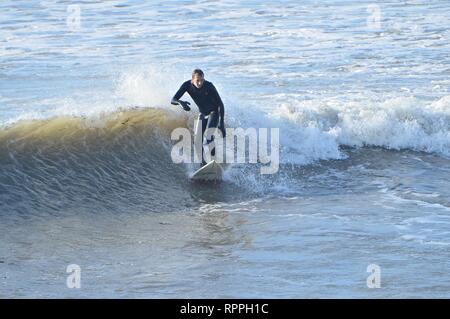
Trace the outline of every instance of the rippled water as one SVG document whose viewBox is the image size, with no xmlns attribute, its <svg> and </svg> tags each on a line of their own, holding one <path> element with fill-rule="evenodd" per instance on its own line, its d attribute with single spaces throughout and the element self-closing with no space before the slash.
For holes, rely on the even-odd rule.
<svg viewBox="0 0 450 319">
<path fill-rule="evenodd" d="M 363 3 L 359 1 L 243 1 L 85 1 L 75 4 L 70 1 L 1 1 L 0 14 L 0 297 L 344 297 L 436 297 L 449 297 L 450 193 L 450 54 L 450 4 L 446 1 L 400 1 Z M 207 78 L 215 83 L 226 105 L 226 124 L 230 127 L 276 127 L 280 129 L 281 162 L 278 174 L 262 176 L 254 165 L 235 165 L 229 168 L 221 185 L 192 184 L 188 178 L 194 166 L 173 164 L 170 157 L 170 133 L 176 126 L 192 127 L 195 113 L 187 114 L 167 103 L 194 67 L 203 67 Z M 66 288 L 66 268 L 70 263 L 81 266 L 82 289 Z M 369 289 L 366 284 L 368 264 L 381 266 L 381 289 Z"/>
</svg>

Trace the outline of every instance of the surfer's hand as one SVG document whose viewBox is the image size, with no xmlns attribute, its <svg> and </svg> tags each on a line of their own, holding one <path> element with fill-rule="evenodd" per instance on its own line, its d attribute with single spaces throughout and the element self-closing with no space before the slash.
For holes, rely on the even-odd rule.
<svg viewBox="0 0 450 319">
<path fill-rule="evenodd" d="M 186 101 L 181 101 L 180 99 L 179 103 L 185 111 L 189 111 L 191 110 L 189 106 L 190 104 L 190 103 Z"/>
</svg>

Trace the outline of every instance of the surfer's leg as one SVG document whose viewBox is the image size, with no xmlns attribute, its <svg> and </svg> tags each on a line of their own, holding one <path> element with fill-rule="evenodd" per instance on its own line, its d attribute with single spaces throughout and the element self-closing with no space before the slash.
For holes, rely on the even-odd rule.
<svg viewBox="0 0 450 319">
<path fill-rule="evenodd" d="M 195 124 L 194 133 L 195 134 L 194 139 L 194 148 L 197 160 L 201 158 L 202 163 L 202 167 L 206 163 L 204 159 L 204 152 L 203 147 L 204 133 L 206 129 L 207 122 L 207 118 L 202 114 L 199 114 L 198 118 Z"/>
<path fill-rule="evenodd" d="M 207 128 L 217 128 L 219 123 L 219 115 L 217 111 L 213 111 L 209 114 L 208 119 Z"/>
<path fill-rule="evenodd" d="M 201 125 L 201 155 L 202 161 L 201 166 L 203 166 L 207 164 L 204 158 L 204 147 L 203 149 L 204 134 L 206 130 L 208 121 L 208 118 L 206 117 L 202 114 L 199 115 L 199 120 L 198 125 Z"/>
<path fill-rule="evenodd" d="M 207 121 L 206 129 L 210 129 L 212 130 L 218 127 L 219 121 L 219 116 L 218 112 L 214 111 L 212 111 L 209 115 Z M 214 140 L 214 136 L 211 136 L 209 139 L 207 135 L 206 140 L 206 144 L 208 144 Z M 211 151 L 211 156 L 215 156 L 215 149 L 214 147 Z"/>
</svg>

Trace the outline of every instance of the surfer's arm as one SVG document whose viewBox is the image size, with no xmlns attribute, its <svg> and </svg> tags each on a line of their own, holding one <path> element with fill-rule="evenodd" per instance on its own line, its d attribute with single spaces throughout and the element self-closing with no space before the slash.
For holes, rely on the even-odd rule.
<svg viewBox="0 0 450 319">
<path fill-rule="evenodd" d="M 184 82 L 176 93 L 173 97 L 171 101 L 171 104 L 174 105 L 178 105 L 180 102 L 180 100 L 179 100 L 184 94 L 187 90 L 187 82 Z"/>
</svg>

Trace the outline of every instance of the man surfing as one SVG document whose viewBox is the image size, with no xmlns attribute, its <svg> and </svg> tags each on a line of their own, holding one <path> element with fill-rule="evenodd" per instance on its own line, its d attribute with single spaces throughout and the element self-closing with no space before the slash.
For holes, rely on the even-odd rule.
<svg viewBox="0 0 450 319">
<path fill-rule="evenodd" d="M 181 97 L 187 92 L 198 107 L 200 112 L 196 126 L 201 125 L 201 136 L 203 141 L 205 130 L 217 128 L 221 131 L 223 138 L 226 134 L 224 123 L 224 105 L 215 86 L 210 82 L 205 80 L 203 71 L 199 69 L 195 69 L 192 73 L 192 79 L 184 82 L 171 100 L 171 104 L 176 105 L 181 105 L 185 111 L 190 111 L 189 102 L 180 100 Z M 202 166 L 206 165 L 203 154 L 203 146 L 202 149 Z M 211 139 L 206 139 L 205 144 L 208 144 L 214 139 L 210 138 Z M 215 149 L 212 149 L 211 156 L 215 156 Z"/>
</svg>

